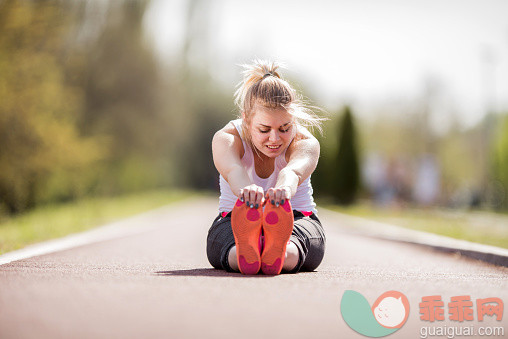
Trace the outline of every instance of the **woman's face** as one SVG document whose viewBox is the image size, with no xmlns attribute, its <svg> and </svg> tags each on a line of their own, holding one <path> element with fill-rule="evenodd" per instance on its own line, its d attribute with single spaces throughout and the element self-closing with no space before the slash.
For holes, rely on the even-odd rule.
<svg viewBox="0 0 508 339">
<path fill-rule="evenodd" d="M 270 158 L 274 158 L 283 153 L 290 143 L 296 133 L 293 116 L 287 112 L 284 108 L 269 108 L 256 104 L 253 108 L 253 116 L 250 125 L 248 129 L 251 135 L 253 145 L 263 154 Z"/>
</svg>

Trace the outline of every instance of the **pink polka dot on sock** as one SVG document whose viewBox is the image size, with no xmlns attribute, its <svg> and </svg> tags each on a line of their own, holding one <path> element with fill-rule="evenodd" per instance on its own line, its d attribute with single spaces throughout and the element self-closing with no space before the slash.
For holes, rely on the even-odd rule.
<svg viewBox="0 0 508 339">
<path fill-rule="evenodd" d="M 249 211 L 247 213 L 246 218 L 251 221 L 255 221 L 259 219 L 260 217 L 259 213 L 257 209 L 249 209 Z"/>
<path fill-rule="evenodd" d="M 274 211 L 270 211 L 265 218 L 266 222 L 270 224 L 276 224 L 279 220 L 278 216 Z"/>
</svg>

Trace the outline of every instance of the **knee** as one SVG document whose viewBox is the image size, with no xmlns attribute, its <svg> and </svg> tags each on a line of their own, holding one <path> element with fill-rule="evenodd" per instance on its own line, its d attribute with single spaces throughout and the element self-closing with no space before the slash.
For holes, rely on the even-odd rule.
<svg viewBox="0 0 508 339">
<path fill-rule="evenodd" d="M 283 266 L 283 270 L 286 271 L 292 271 L 298 264 L 300 258 L 300 254 L 297 245 L 291 241 L 287 246 L 286 251 L 285 258 Z"/>
<path fill-rule="evenodd" d="M 234 271 L 239 271 L 239 269 L 237 261 L 236 250 L 236 246 L 232 246 L 227 254 L 229 267 Z"/>
<path fill-rule="evenodd" d="M 324 257 L 325 251 L 325 243 L 324 239 L 312 239 L 310 242 L 309 251 L 306 258 L 305 262 L 301 269 L 303 271 L 314 271 L 321 263 Z"/>
</svg>

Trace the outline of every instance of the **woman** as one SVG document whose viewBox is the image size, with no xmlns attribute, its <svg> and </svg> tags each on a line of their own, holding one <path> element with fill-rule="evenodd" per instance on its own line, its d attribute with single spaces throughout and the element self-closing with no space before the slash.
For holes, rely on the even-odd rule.
<svg viewBox="0 0 508 339">
<path fill-rule="evenodd" d="M 207 250 L 208 261 L 216 268 L 231 271 L 239 271 L 244 274 L 256 274 L 260 269 L 264 274 L 275 275 L 285 272 L 313 271 L 321 263 L 325 248 L 325 234 L 316 213 L 310 177 L 317 165 L 320 149 L 318 141 L 304 126 L 316 127 L 321 130 L 321 119 L 304 106 L 299 96 L 289 83 L 282 79 L 277 71 L 279 67 L 276 63 L 257 60 L 251 65 L 245 65 L 244 78 L 234 96 L 241 113 L 241 118 L 230 122 L 215 134 L 212 143 L 213 159 L 220 176 L 219 214 L 208 231 Z"/>
</svg>

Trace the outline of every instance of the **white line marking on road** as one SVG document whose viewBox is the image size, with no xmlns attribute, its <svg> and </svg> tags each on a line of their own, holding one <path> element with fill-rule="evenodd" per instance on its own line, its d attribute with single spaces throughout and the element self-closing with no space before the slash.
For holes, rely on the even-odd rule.
<svg viewBox="0 0 508 339">
<path fill-rule="evenodd" d="M 64 237 L 27 246 L 27 247 L 0 255 L 0 266 L 11 262 L 65 250 L 89 244 L 136 234 L 143 233 L 154 229 L 157 227 L 156 223 L 147 223 L 147 218 L 153 218 L 168 210 L 168 205 L 167 206 L 157 209 L 107 224 L 103 226 L 79 233 L 72 234 Z"/>
<path fill-rule="evenodd" d="M 348 215 L 323 208 L 319 209 L 324 212 L 332 219 L 334 214 L 340 215 L 342 220 L 349 224 L 344 226 L 357 233 L 368 236 L 385 239 L 412 243 L 435 247 L 453 248 L 458 250 L 471 251 L 495 255 L 508 258 L 508 249 L 461 240 L 441 235 L 414 230 L 359 217 Z"/>
</svg>

